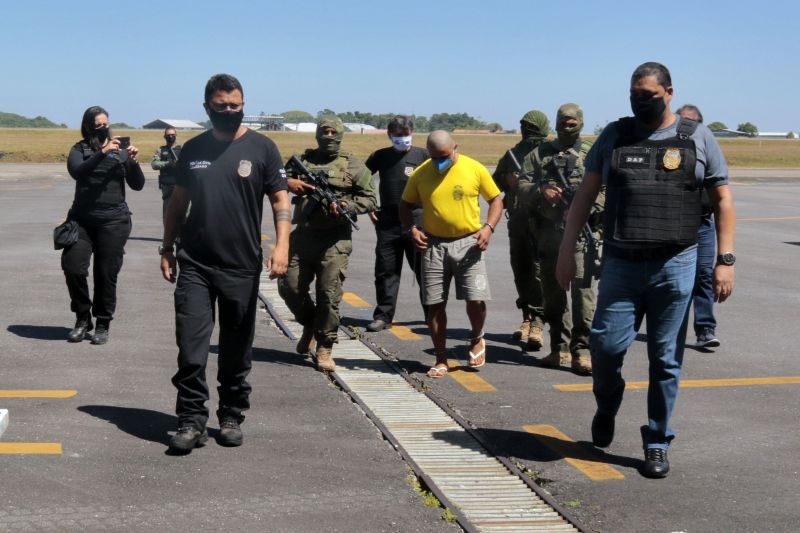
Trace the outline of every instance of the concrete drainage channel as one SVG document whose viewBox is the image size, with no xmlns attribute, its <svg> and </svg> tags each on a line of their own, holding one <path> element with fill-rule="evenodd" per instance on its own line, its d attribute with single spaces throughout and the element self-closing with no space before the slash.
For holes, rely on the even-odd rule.
<svg viewBox="0 0 800 533">
<path fill-rule="evenodd" d="M 355 337 L 343 328 L 339 333 L 340 341 L 333 351 L 338 369 L 331 375 L 339 386 L 351 396 L 444 506 L 456 516 L 461 527 L 468 532 L 522 531 L 526 532 L 577 531 L 584 530 L 547 494 L 507 459 L 491 455 L 478 436 L 462 418 L 437 398 L 420 389 L 416 383 L 392 361 L 383 357 L 377 348 Z M 296 322 L 278 294 L 276 283 L 262 274 L 259 297 L 278 326 L 290 339 L 298 339 L 302 332 L 302 326 Z"/>
</svg>

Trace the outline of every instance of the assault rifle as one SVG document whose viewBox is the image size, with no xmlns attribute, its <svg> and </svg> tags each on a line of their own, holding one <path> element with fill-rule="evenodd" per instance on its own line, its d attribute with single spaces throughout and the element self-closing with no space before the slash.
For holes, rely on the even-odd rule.
<svg viewBox="0 0 800 533">
<path fill-rule="evenodd" d="M 313 171 L 306 167 L 300 159 L 295 154 L 288 160 L 288 165 L 298 173 L 306 177 L 307 182 L 315 187 L 308 195 L 310 199 L 303 208 L 303 213 L 307 218 L 311 215 L 313 211 L 319 207 L 323 200 L 327 200 L 328 208 L 331 212 L 335 206 L 336 212 L 341 216 L 345 217 L 353 228 L 357 230 L 360 229 L 356 221 L 358 216 L 354 211 L 344 207 L 341 201 L 336 198 L 329 183 L 329 177 L 327 172 L 321 170 L 317 171 Z"/>
<path fill-rule="evenodd" d="M 587 288 L 591 286 L 591 279 L 593 274 L 600 272 L 601 263 L 600 258 L 600 250 L 602 243 L 594 237 L 591 227 L 587 220 L 582 229 L 582 233 L 587 245 L 587 249 L 584 255 L 584 265 L 583 288 Z M 557 158 L 551 159 L 551 165 L 561 185 L 563 192 L 561 199 L 562 202 L 568 209 L 571 204 L 575 194 L 575 190 L 566 179 L 557 163 Z"/>
</svg>

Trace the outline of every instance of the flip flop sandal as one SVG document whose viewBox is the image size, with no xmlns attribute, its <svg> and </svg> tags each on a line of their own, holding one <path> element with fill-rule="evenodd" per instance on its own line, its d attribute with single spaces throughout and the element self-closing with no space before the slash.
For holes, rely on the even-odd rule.
<svg viewBox="0 0 800 533">
<path fill-rule="evenodd" d="M 469 359 L 468 366 L 472 368 L 479 368 L 485 365 L 486 361 L 486 355 L 485 357 L 486 347 L 485 340 L 483 340 L 484 334 L 482 331 L 481 334 L 474 338 L 470 339 L 470 343 L 476 342 L 480 341 L 483 347 L 479 352 L 475 353 L 471 351 L 468 352 Z M 479 359 L 480 363 L 476 363 Z"/>
<path fill-rule="evenodd" d="M 426 376 L 433 378 L 438 379 L 442 378 L 446 376 L 448 372 L 448 367 L 441 367 L 435 366 L 430 368 L 427 372 Z"/>
</svg>

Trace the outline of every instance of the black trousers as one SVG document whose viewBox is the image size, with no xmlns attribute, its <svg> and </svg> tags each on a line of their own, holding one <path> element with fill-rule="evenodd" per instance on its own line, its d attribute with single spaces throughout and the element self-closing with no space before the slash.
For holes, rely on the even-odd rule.
<svg viewBox="0 0 800 533">
<path fill-rule="evenodd" d="M 71 309 L 78 318 L 87 318 L 94 315 L 98 321 L 107 323 L 112 320 L 116 306 L 116 289 L 118 276 L 123 263 L 124 247 L 131 233 L 131 217 L 127 215 L 123 217 L 111 219 L 101 219 L 90 217 L 80 217 L 76 219 L 79 225 L 79 237 L 77 242 L 62 251 L 61 261 L 71 301 Z M 88 281 L 89 268 L 92 254 L 94 257 L 93 268 L 94 298 L 90 296 Z"/>
<path fill-rule="evenodd" d="M 374 319 L 379 319 L 391 324 L 395 314 L 404 256 L 415 274 L 420 294 L 420 303 L 422 304 L 421 280 L 422 260 L 421 254 L 416 250 L 411 240 L 403 236 L 399 223 L 395 225 L 383 225 L 379 222 L 376 226 L 377 241 L 375 251 L 376 256 L 374 272 L 377 304 L 373 314 Z M 423 304 L 423 310 L 427 316 L 426 306 Z"/>
<path fill-rule="evenodd" d="M 191 426 L 201 430 L 205 427 L 210 413 L 205 404 L 209 397 L 206 372 L 211 337 L 215 321 L 215 303 L 219 313 L 218 371 L 217 375 L 219 400 L 218 418 L 233 416 L 240 422 L 244 420 L 243 411 L 248 409 L 251 386 L 246 380 L 252 365 L 252 349 L 260 272 L 245 272 L 202 266 L 178 251 L 179 274 L 174 295 L 176 319 L 176 340 L 178 347 L 178 370 L 171 381 L 177 389 L 176 411 L 180 427 Z"/>
</svg>

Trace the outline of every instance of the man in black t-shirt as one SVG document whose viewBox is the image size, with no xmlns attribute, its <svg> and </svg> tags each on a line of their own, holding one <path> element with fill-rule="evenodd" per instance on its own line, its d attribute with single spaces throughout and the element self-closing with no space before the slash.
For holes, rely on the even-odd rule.
<svg viewBox="0 0 800 533">
<path fill-rule="evenodd" d="M 176 184 L 166 216 L 163 242 L 159 249 L 162 274 L 170 282 L 176 282 L 175 239 L 180 236 L 181 247 L 177 254 L 180 270 L 175 291 L 176 339 L 179 349 L 177 374 L 171 379 L 177 390 L 178 431 L 170 440 L 170 450 L 175 453 L 186 453 L 207 442 L 206 424 L 209 414 L 206 404 L 209 393 L 205 377 L 210 340 L 214 325 L 216 303 L 220 322 L 218 376 L 219 407 L 217 413 L 220 422 L 219 445 L 240 446 L 243 438 L 240 425 L 249 406 L 250 386 L 246 379 L 251 367 L 251 354 L 259 279 L 262 268 L 261 227 L 264 196 L 268 196 L 273 210 L 276 232 L 276 245 L 266 263 L 271 277 L 283 276 L 288 266 L 288 239 L 291 228 L 291 209 L 283 163 L 277 148 L 271 140 L 241 125 L 243 114 L 243 91 L 237 79 L 227 74 L 217 74 L 209 80 L 205 89 L 205 108 L 214 127 L 185 143 L 178 161 Z M 192 211 L 181 227 L 190 201 Z"/>
<path fill-rule="evenodd" d="M 415 248 L 411 240 L 402 234 L 398 211 L 402 194 L 409 176 L 420 165 L 429 158 L 426 150 L 412 145 L 413 122 L 408 116 L 399 115 L 394 117 L 388 126 L 388 134 L 393 146 L 378 150 L 371 154 L 365 164 L 371 172 L 379 174 L 380 211 L 369 213 L 375 226 L 377 236 L 375 270 L 375 281 L 377 305 L 373 314 L 374 321 L 367 325 L 367 329 L 374 332 L 390 327 L 395 313 L 404 255 L 414 272 L 419 286 L 421 271 L 421 255 Z M 421 208 L 417 207 L 414 212 L 417 225 L 421 227 Z M 423 303 L 423 309 L 427 318 L 427 309 Z"/>
</svg>

